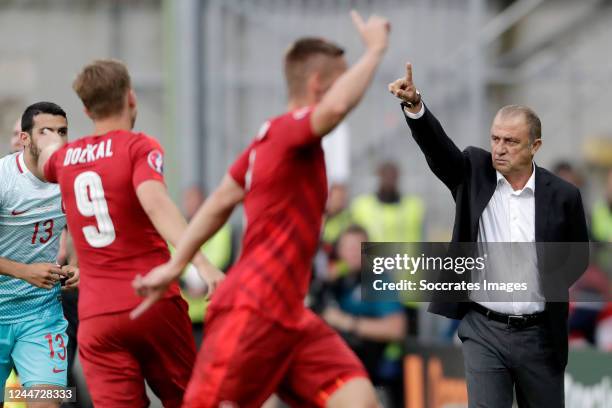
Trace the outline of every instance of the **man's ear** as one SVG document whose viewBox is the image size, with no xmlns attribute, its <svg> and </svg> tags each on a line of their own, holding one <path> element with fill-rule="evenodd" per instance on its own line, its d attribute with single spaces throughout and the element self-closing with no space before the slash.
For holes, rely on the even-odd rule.
<svg viewBox="0 0 612 408">
<path fill-rule="evenodd" d="M 321 76 L 320 72 L 319 72 L 314 71 L 308 78 L 307 83 L 307 91 L 308 95 L 318 95 L 320 92 L 322 87 Z"/>
<path fill-rule="evenodd" d="M 128 107 L 133 108 L 136 106 L 137 100 L 135 93 L 132 89 L 129 89 L 127 93 L 127 101 Z"/>
<path fill-rule="evenodd" d="M 29 146 L 31 142 L 31 136 L 29 133 L 21 131 L 19 134 L 19 139 L 22 145 L 25 146 Z"/>
<path fill-rule="evenodd" d="M 539 138 L 532 143 L 531 148 L 531 153 L 533 157 L 537 151 L 538 151 L 542 144 L 542 140 L 543 139 Z"/>
</svg>

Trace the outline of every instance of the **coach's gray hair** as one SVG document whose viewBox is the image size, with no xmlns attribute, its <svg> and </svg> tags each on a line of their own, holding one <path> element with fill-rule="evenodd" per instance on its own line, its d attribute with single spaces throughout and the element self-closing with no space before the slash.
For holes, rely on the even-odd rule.
<svg viewBox="0 0 612 408">
<path fill-rule="evenodd" d="M 529 128 L 529 139 L 532 144 L 536 139 L 541 139 L 542 136 L 541 131 L 541 123 L 540 119 L 536 113 L 530 108 L 526 106 L 522 105 L 508 105 L 503 107 L 497 112 L 497 116 L 504 117 L 509 117 L 518 115 L 522 115 L 525 119 L 526 123 Z"/>
</svg>

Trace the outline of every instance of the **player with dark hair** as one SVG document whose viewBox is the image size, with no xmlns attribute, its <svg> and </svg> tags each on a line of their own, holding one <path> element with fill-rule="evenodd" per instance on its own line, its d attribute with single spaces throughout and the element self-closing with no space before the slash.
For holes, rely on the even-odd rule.
<svg viewBox="0 0 612 408">
<path fill-rule="evenodd" d="M 365 23 L 355 11 L 352 17 L 367 49 L 355 65 L 348 70 L 341 48 L 326 40 L 318 38 L 304 38 L 293 44 L 285 56 L 285 73 L 289 93 L 288 112 L 265 122 L 256 137 L 231 167 L 221 184 L 200 209 L 190 224 L 171 261 L 134 282 L 138 291 L 147 297 L 135 315 L 149 306 L 163 291 L 165 285 L 177 278 L 193 253 L 225 223 L 235 206 L 243 202 L 247 223 L 241 256 L 214 297 L 207 312 L 204 342 L 184 400 L 184 407 L 258 407 L 275 391 L 292 406 L 372 407 L 377 405 L 374 390 L 361 363 L 335 332 L 303 304 L 310 279 L 312 258 L 317 248 L 327 192 L 326 171 L 321 141 L 359 102 L 367 89 L 387 47 L 389 24 L 384 18 L 373 16 Z"/>
<path fill-rule="evenodd" d="M 68 131 L 66 114 L 62 108 L 52 102 L 40 102 L 29 106 L 22 115 L 18 141 L 25 149 L 0 159 L 0 256 L 0 382 L 3 391 L 5 382 L 14 366 L 19 373 L 21 384 L 26 387 L 66 387 L 67 369 L 67 323 L 63 316 L 60 291 L 60 279 L 65 278 L 67 287 L 74 288 L 78 283 L 78 269 L 71 266 L 62 268 L 57 265 L 60 237 L 66 221 L 62 209 L 60 191 L 57 185 L 45 183 L 36 165 L 40 152 L 40 145 L 48 136 L 46 131 L 51 130 L 60 138 L 65 139 Z M 38 405 L 54 407 L 59 406 L 58 400 Z"/>
<path fill-rule="evenodd" d="M 79 355 L 94 404 L 97 408 L 142 407 L 149 405 L 145 390 L 145 380 L 167 408 L 180 406 L 195 358 L 195 347 L 185 301 L 180 296 L 178 285 L 173 283 L 163 299 L 137 320 L 130 320 L 128 312 L 141 302 L 130 285 L 135 276 L 167 261 L 170 257 L 166 241 L 175 245 L 186 227 L 186 222 L 168 195 L 163 178 L 163 150 L 154 138 L 132 131 L 136 118 L 137 106 L 128 71 L 122 63 L 112 60 L 99 60 L 85 66 L 73 83 L 73 87 L 83 103 L 87 114 L 94 122 L 94 134 L 61 146 L 61 142 L 46 143 L 39 162 L 39 167 L 47 180 L 60 185 L 65 206 L 68 225 L 80 263 L 82 278 L 78 305 L 80 322 L 78 335 Z M 193 260 L 212 292 L 224 275 L 210 265 L 199 253 Z"/>
</svg>

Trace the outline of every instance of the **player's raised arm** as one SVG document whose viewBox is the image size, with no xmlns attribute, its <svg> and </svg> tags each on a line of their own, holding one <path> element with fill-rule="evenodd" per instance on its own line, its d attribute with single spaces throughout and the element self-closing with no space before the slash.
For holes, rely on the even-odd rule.
<svg viewBox="0 0 612 408">
<path fill-rule="evenodd" d="M 192 255 L 226 223 L 234 208 L 243 200 L 245 192 L 243 188 L 228 174 L 224 178 L 221 184 L 205 202 L 200 208 L 189 225 L 186 231 L 182 236 L 170 263 L 181 271 L 186 265 Z"/>
<path fill-rule="evenodd" d="M 217 232 L 227 221 L 236 205 L 241 202 L 244 196 L 244 190 L 230 175 L 226 175 L 221 184 L 205 202 L 194 216 L 175 247 L 175 252 L 170 261 L 153 269 L 150 273 L 143 277 L 138 276 L 132 284 L 139 294 L 147 298 L 135 309 L 131 312 L 130 317 L 135 318 L 139 316 L 161 297 L 167 283 L 177 278 L 190 260 L 203 244 Z M 163 214 L 164 218 L 168 214 Z"/>
<path fill-rule="evenodd" d="M 52 181 L 47 179 L 45 176 L 45 166 L 52 155 L 63 146 L 66 142 L 65 138 L 63 138 L 56 132 L 49 129 L 44 130 L 45 137 L 39 139 L 38 145 L 40 152 L 37 165 L 38 177 L 46 181 Z"/>
<path fill-rule="evenodd" d="M 149 180 L 143 182 L 137 187 L 136 192 L 138 198 L 144 210 L 160 235 L 168 242 L 172 245 L 176 247 L 182 234 L 184 233 L 187 227 L 187 222 L 173 201 L 171 200 L 163 183 L 156 180 Z M 203 279 L 207 283 L 209 293 L 213 292 L 218 284 L 223 279 L 224 274 L 211 264 L 200 251 L 194 250 L 187 262 L 191 260 L 200 273 Z M 178 278 L 178 274 L 168 281 L 169 282 L 173 279 Z"/>
<path fill-rule="evenodd" d="M 361 37 L 366 49 L 360 60 L 338 78 L 314 110 L 311 116 L 311 123 L 314 133 L 319 136 L 324 136 L 343 120 L 346 115 L 358 104 L 370 84 L 376 70 L 380 63 L 387 48 L 390 25 L 386 19 L 378 16 L 372 16 L 365 22 L 356 11 L 352 11 L 351 15 L 355 26 Z"/>
</svg>

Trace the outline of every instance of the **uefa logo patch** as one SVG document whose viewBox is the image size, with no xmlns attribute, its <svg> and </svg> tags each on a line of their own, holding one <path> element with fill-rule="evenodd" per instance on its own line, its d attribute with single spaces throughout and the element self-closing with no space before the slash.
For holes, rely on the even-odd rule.
<svg viewBox="0 0 612 408">
<path fill-rule="evenodd" d="M 158 150 L 153 150 L 148 154 L 147 161 L 150 167 L 154 170 L 160 174 L 163 174 L 163 154 Z"/>
</svg>

